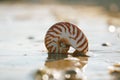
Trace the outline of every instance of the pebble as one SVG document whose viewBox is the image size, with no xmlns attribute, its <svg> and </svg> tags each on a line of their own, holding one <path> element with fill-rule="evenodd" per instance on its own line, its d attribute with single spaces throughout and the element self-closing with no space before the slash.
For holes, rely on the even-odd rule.
<svg viewBox="0 0 120 80">
<path fill-rule="evenodd" d="M 27 56 L 27 54 L 22 55 L 25 56 Z"/>
<path fill-rule="evenodd" d="M 36 39 L 32 36 L 29 36 L 28 39 L 31 40 Z"/>
<path fill-rule="evenodd" d="M 111 44 L 107 42 L 105 43 L 103 43 L 102 46 L 107 46 L 105 47 L 111 46 Z"/>
</svg>

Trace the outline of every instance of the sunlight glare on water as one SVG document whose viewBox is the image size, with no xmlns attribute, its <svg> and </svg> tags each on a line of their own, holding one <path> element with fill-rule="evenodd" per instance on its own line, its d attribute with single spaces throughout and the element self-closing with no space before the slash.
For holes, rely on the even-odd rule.
<svg viewBox="0 0 120 80">
<path fill-rule="evenodd" d="M 116 31 L 116 27 L 114 25 L 110 25 L 109 28 L 109 32 L 115 32 Z"/>
</svg>

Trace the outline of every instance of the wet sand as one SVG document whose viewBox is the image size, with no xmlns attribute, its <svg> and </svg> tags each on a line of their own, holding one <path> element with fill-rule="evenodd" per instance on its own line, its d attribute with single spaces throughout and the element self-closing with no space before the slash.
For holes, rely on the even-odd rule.
<svg viewBox="0 0 120 80">
<path fill-rule="evenodd" d="M 84 70 L 82 72 L 87 79 L 88 80 L 115 80 L 113 79 L 112 79 L 109 73 L 108 67 L 114 65 L 112 64 L 120 62 L 120 38 L 118 38 L 118 31 L 116 32 L 111 33 L 109 30 L 109 26 L 108 22 L 109 20 L 113 20 L 113 18 L 109 17 L 105 11 L 101 7 L 91 6 L 82 6 L 58 5 L 54 5 L 22 4 L 0 4 L 0 80 L 34 80 L 34 75 L 38 69 L 44 68 L 46 63 L 47 57 L 47 51 L 44 45 L 44 37 L 46 33 L 46 32 L 50 26 L 57 22 L 64 21 L 68 21 L 73 23 L 79 26 L 80 30 L 81 28 L 88 38 L 89 42 L 89 52 L 88 52 L 90 56 L 86 64 L 82 69 Z M 111 45 L 105 46 L 101 45 L 105 43 L 109 43 Z M 61 63 L 65 64 L 65 62 L 63 58 Z M 81 59 L 77 60 L 80 61 Z M 119 29 L 119 27 L 116 28 Z"/>
</svg>

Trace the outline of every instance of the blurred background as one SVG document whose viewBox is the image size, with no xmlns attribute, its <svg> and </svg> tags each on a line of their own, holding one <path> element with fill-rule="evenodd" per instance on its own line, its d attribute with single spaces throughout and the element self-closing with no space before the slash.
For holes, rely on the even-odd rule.
<svg viewBox="0 0 120 80">
<path fill-rule="evenodd" d="M 88 80 L 115 80 L 109 75 L 108 71 L 109 73 L 108 67 L 120 61 L 120 7 L 120 1 L 118 0 L 0 0 L 0 80 L 33 80 L 33 74 L 35 70 L 40 68 L 44 68 L 47 57 L 47 51 L 45 46 L 44 45 L 44 38 L 47 31 L 52 25 L 58 22 L 65 21 L 70 22 L 76 25 L 84 32 L 88 39 L 89 43 L 89 52 L 91 57 L 89 57 L 88 62 L 85 67 L 84 73 L 86 77 L 87 75 Z M 72 49 L 69 51 L 73 51 Z M 65 65 L 67 64 L 62 63 Z M 93 76 L 95 77 L 90 77 Z"/>
<path fill-rule="evenodd" d="M 96 5 L 105 7 L 106 9 L 111 10 L 112 7 L 117 8 L 119 11 L 120 5 L 118 4 L 120 4 L 119 0 L 49 0 L 51 1 L 45 0 L 0 0 L 2 2 L 12 2 L 10 3 L 17 2 L 21 2 L 34 3 L 50 3 L 48 4 L 53 3 L 69 4 L 82 5 Z"/>
<path fill-rule="evenodd" d="M 82 5 L 94 5 L 101 6 L 107 9 L 108 10 L 115 10 L 119 11 L 120 5 L 119 6 L 120 2 L 119 0 L 49 0 L 51 1 L 45 0 L 0 0 L 0 2 L 9 2 L 13 3 L 16 2 L 20 2 L 33 3 L 41 3 L 39 4 L 44 3 L 50 3 L 48 4 L 53 3 L 65 4 L 69 4 Z"/>
</svg>

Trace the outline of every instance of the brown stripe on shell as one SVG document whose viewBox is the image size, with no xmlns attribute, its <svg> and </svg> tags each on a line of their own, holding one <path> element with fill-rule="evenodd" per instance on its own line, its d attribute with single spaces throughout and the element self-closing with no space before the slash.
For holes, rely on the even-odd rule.
<svg viewBox="0 0 120 80">
<path fill-rule="evenodd" d="M 80 34 L 80 32 L 77 28 L 77 35 L 75 37 L 75 41 L 77 39 Z"/>
<path fill-rule="evenodd" d="M 48 46 L 48 51 L 51 52 L 51 48 L 54 46 L 50 46 L 49 48 Z"/>
<path fill-rule="evenodd" d="M 88 50 L 88 42 L 86 46 L 82 51 L 82 52 L 86 53 Z"/>
<path fill-rule="evenodd" d="M 62 31 L 62 29 L 60 28 L 56 25 L 55 24 L 55 28 L 59 30 L 61 33 Z"/>
<path fill-rule="evenodd" d="M 77 40 L 77 45 L 81 40 L 82 42 L 83 37 L 84 39 L 84 35 L 85 34 L 81 33 L 82 35 L 78 41 Z"/>
<path fill-rule="evenodd" d="M 84 46 L 87 41 L 86 38 L 85 40 L 82 44 L 77 47 L 78 48 L 80 48 Z"/>
<path fill-rule="evenodd" d="M 53 38 L 56 37 L 54 38 L 59 38 L 60 40 L 60 36 L 56 36 L 52 34 L 47 33 L 49 34 L 48 35 L 52 36 Z"/>
<path fill-rule="evenodd" d="M 51 32 L 58 34 L 60 34 L 60 33 L 52 29 L 51 31 L 48 31 L 48 33 Z"/>
<path fill-rule="evenodd" d="M 68 31 L 71 35 L 70 27 L 70 23 L 65 22 L 66 27 L 67 25 Z"/>
<path fill-rule="evenodd" d="M 58 24 L 63 27 L 66 33 L 66 27 L 62 24 Z"/>
<path fill-rule="evenodd" d="M 73 36 L 75 33 L 75 27 L 73 27 Z M 72 24 L 72 26 L 73 26 L 73 25 Z"/>
</svg>

